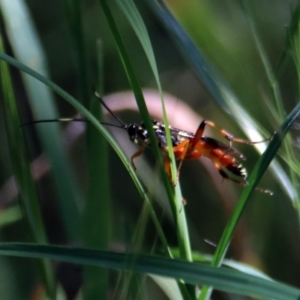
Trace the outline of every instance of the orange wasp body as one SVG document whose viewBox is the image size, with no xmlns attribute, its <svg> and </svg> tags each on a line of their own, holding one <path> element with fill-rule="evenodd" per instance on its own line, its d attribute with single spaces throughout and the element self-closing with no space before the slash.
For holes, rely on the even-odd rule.
<svg viewBox="0 0 300 300">
<path fill-rule="evenodd" d="M 245 159 L 244 155 L 237 150 L 214 139 L 203 135 L 204 129 L 206 125 L 210 125 L 220 131 L 223 136 L 227 138 L 230 142 L 235 141 L 250 144 L 255 143 L 235 138 L 230 134 L 225 131 L 218 128 L 212 122 L 203 120 L 197 130 L 196 134 L 171 127 L 169 128 L 171 135 L 173 150 L 175 158 L 179 160 L 178 171 L 179 172 L 183 160 L 193 159 L 197 159 L 202 156 L 209 158 L 212 162 L 223 178 L 227 178 L 242 185 L 246 185 L 247 174 L 246 170 L 235 158 Z M 145 147 L 149 145 L 149 141 L 146 129 L 145 130 L 143 123 L 139 126 L 135 124 L 126 125 L 125 129 L 132 133 L 130 128 L 136 128 L 135 134 L 135 138 L 130 137 L 130 139 L 136 143 L 140 142 L 142 144 L 141 149 L 132 156 L 131 161 L 134 168 L 135 168 L 133 160 L 137 157 L 141 155 Z M 157 120 L 152 120 L 153 126 L 158 142 L 159 147 L 161 148 L 164 155 L 165 168 L 167 173 L 170 173 L 169 159 L 167 154 L 168 150 L 165 134 L 165 125 Z M 229 177 L 231 173 L 234 177 Z"/>
</svg>

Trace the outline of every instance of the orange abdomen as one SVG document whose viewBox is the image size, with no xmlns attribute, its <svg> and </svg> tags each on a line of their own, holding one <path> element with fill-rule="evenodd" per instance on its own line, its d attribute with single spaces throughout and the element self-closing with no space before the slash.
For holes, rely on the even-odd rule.
<svg viewBox="0 0 300 300">
<path fill-rule="evenodd" d="M 247 177 L 246 169 L 232 156 L 228 154 L 221 149 L 217 148 L 216 146 L 209 143 L 205 141 L 201 140 L 202 141 L 198 141 L 194 148 L 191 150 L 188 149 L 184 158 L 182 159 L 196 159 L 202 156 L 209 158 L 218 169 L 225 169 L 231 173 L 236 176 L 243 177 L 241 178 L 246 179 Z M 178 147 L 175 151 L 175 156 L 180 159 L 184 152 L 185 147 Z"/>
</svg>

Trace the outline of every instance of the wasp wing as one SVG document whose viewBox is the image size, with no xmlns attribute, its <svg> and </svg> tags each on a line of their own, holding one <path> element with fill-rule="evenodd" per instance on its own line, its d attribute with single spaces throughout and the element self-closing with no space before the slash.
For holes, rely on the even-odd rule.
<svg viewBox="0 0 300 300">
<path fill-rule="evenodd" d="M 204 135 L 201 139 L 213 146 L 220 149 L 225 152 L 225 153 L 240 159 L 245 160 L 246 160 L 246 157 L 240 152 L 234 148 L 227 145 L 219 141 L 209 137 L 205 136 Z"/>
<path fill-rule="evenodd" d="M 218 148 L 225 152 L 225 153 L 240 159 L 245 160 L 246 158 L 243 154 L 234 148 L 219 141 L 212 138 L 206 136 L 202 136 L 201 139 L 216 148 Z M 193 139 L 195 135 L 193 133 L 179 129 L 169 126 L 171 127 L 169 127 L 172 138 L 172 140 L 176 138 L 177 144 L 181 142 L 185 139 Z M 164 135 L 165 125 L 162 123 L 160 123 L 160 127 L 163 131 L 163 135 Z M 173 140 L 174 145 L 176 144 Z"/>
</svg>

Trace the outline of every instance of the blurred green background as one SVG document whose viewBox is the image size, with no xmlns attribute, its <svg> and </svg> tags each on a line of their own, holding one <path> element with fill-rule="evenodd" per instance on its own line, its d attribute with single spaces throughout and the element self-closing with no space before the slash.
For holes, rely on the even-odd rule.
<svg viewBox="0 0 300 300">
<path fill-rule="evenodd" d="M 287 28 L 291 26 L 292 16 L 298 5 L 298 1 L 261 1 L 251 3 L 251 16 L 244 10 L 239 1 L 187 1 L 165 1 L 169 8 L 219 75 L 225 80 L 241 106 L 251 115 L 254 124 L 268 137 L 277 129 L 282 121 L 277 113 L 270 84 L 255 44 L 248 20 L 252 18 L 271 67 L 277 76 L 284 107 L 284 113 L 288 113 L 299 100 L 299 80 L 293 60 L 288 54 L 278 69 L 279 63 L 288 46 Z M 254 193 L 241 221 L 229 251 L 228 258 L 244 262 L 258 268 L 273 278 L 291 285 L 300 286 L 299 264 L 300 260 L 299 219 L 297 209 L 299 198 L 292 203 L 291 198 L 274 175 L 274 171 L 268 171 L 258 186 L 270 189 L 275 193 L 271 198 L 258 192 Z M 184 197 L 187 201 L 186 210 L 193 252 L 213 254 L 226 222 L 238 199 L 243 187 L 222 179 L 211 163 L 205 159 L 184 163 L 180 176 L 180 181 Z M 186 104 L 199 115 L 199 121 L 208 118 L 238 137 L 246 138 L 234 111 L 225 111 L 221 104 L 214 99 L 182 55 L 147 1 L 138 1 L 137 5 L 147 27 L 154 50 L 163 90 Z M 26 2 L 33 22 L 40 37 L 51 79 L 77 99 L 81 98 L 78 80 L 77 49 L 71 34 L 66 3 L 59 1 L 43 1 L 31 0 Z M 99 85 L 96 40 L 101 40 L 103 55 L 102 83 L 104 95 L 130 90 L 129 85 L 112 36 L 98 1 L 88 0 L 81 4 L 88 65 L 90 97 L 93 97 L 92 86 Z M 142 208 L 142 201 L 126 170 L 116 154 L 108 147 L 108 173 L 101 172 L 107 179 L 111 197 L 111 223 L 106 226 L 112 237 L 109 249 L 124 250 L 129 246 Z M 6 283 L 0 285 L 1 299 L 28 299 L 35 285 L 35 265 L 30 260 L 1 258 L 0 281 Z M 73 241 L 66 233 L 54 184 L 48 172 L 37 183 L 40 203 L 49 242 L 55 244 L 73 244 L 80 243 L 82 232 Z M 141 47 L 129 24 L 114 2 L 110 1 L 110 5 L 142 87 L 156 89 L 153 77 Z M 84 207 L 89 182 L 88 155 L 85 145 L 87 139 L 83 134 L 68 148 L 68 156 L 75 184 L 79 191 L 79 207 Z M 5 190 L 5 185 L 12 175 L 5 133 L 1 124 L 0 135 L 2 144 L 0 148 L 1 218 L 5 217 L 9 207 L 17 205 L 20 198 L 11 195 L 11 190 Z M 58 263 L 56 272 L 71 298 L 80 286 L 80 268 L 70 267 Z M 34 120 L 19 73 L 12 69 L 15 91 L 19 106 L 21 122 L 25 123 Z M 24 222 L 20 220 L 6 224 L 0 231 L 1 241 L 26 241 Z M 162 199 L 156 199 L 155 206 L 170 244 L 176 246 L 176 235 L 166 205 L 161 206 Z M 43 151 L 36 133 L 36 125 L 19 129 L 24 131 L 29 145 L 31 160 L 36 159 Z M 152 180 L 157 172 L 151 151 L 136 160 L 145 160 L 152 171 L 144 171 L 149 194 L 158 188 L 159 180 Z M 250 173 L 259 156 L 254 147 L 245 145 L 233 145 L 248 157 L 243 163 Z M 291 132 L 289 147 L 293 154 L 294 164 L 299 162 L 299 125 L 297 121 Z M 149 220 L 141 251 L 149 252 L 156 241 L 157 233 Z M 125 132 L 115 129 L 110 129 L 130 156 L 137 150 L 132 148 Z M 76 113 L 70 105 L 55 96 L 60 117 L 72 117 Z M 117 113 L 124 122 L 141 122 L 138 111 L 127 110 Z M 291 172 L 283 148 L 278 159 L 289 178 Z M 175 101 L 174 108 L 167 112 L 180 123 L 183 117 Z M 11 36 L 6 31 L 7 54 L 15 54 L 9 43 Z M 297 191 L 299 187 L 298 174 L 293 174 L 293 188 Z M 228 299 L 229 295 L 216 294 L 215 299 Z M 143 164 L 137 174 L 144 173 Z M 186 125 L 183 121 L 179 128 L 184 129 Z M 51 122 L 40 126 L 54 126 Z M 217 133 L 209 133 L 221 140 Z M 5 22 L 2 17 L 2 23 L 5 33 Z M 81 218 L 83 210 L 79 209 Z"/>
</svg>

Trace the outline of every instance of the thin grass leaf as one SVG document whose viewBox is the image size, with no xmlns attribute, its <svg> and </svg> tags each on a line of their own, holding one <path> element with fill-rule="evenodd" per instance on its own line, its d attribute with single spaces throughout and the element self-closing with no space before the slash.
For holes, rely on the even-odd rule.
<svg viewBox="0 0 300 300">
<path fill-rule="evenodd" d="M 7 65 L 3 60 L 0 64 L 0 80 L 2 94 L 3 96 L 2 107 L 4 115 L 5 126 L 10 154 L 10 158 L 17 185 L 22 199 L 21 204 L 24 211 L 24 218 L 28 227 L 30 240 L 40 243 L 46 243 L 47 240 L 37 195 L 34 182 L 31 175 L 30 165 L 28 162 L 27 149 L 23 133 L 19 128 L 20 121 L 17 107 L 13 93 L 11 78 Z M 47 295 L 53 299 L 55 299 L 55 288 L 53 271 L 49 261 L 44 260 L 38 263 L 41 278 L 46 289 Z M 0 36 L 0 51 L 3 51 L 2 36 Z"/>
<path fill-rule="evenodd" d="M 173 181 L 177 180 L 176 179 L 177 173 L 175 159 L 174 154 L 172 150 L 172 145 L 169 128 L 169 123 L 167 117 L 166 110 L 163 97 L 163 93 L 159 77 L 158 69 L 156 63 L 154 52 L 151 43 L 146 27 L 140 14 L 138 10 L 133 1 L 129 0 L 122 1 L 120 0 L 115 0 L 126 16 L 128 20 L 135 32 L 144 50 L 152 71 L 160 94 L 162 106 L 164 124 L 166 125 L 166 135 L 168 144 L 169 152 L 169 156 L 172 162 L 171 167 L 171 173 Z M 177 198 L 178 198 L 176 202 L 177 207 L 176 211 L 181 211 L 177 208 L 181 206 L 182 198 L 181 191 Z"/>
<path fill-rule="evenodd" d="M 220 266 L 222 263 L 225 256 L 231 240 L 235 229 L 246 206 L 253 191 L 267 169 L 273 158 L 274 158 L 286 135 L 295 121 L 300 115 L 300 102 L 293 110 L 285 120 L 276 133 L 273 138 L 264 154 L 260 157 L 248 179 L 249 185 L 245 187 L 240 198 L 236 207 L 226 226 L 216 250 L 212 263 L 213 266 Z M 211 289 L 208 287 L 203 287 L 199 300 L 208 299 L 210 295 Z"/>
<path fill-rule="evenodd" d="M 100 3 L 105 15 L 117 45 L 120 56 L 122 62 L 132 89 L 135 96 L 140 113 L 143 118 L 146 127 L 148 131 L 154 155 L 158 164 L 160 168 L 160 171 L 169 199 L 173 199 L 174 193 L 170 185 L 169 179 L 168 179 L 162 166 L 163 166 L 162 160 L 159 149 L 156 142 L 156 138 L 152 127 L 152 123 L 146 106 L 141 88 L 137 78 L 135 74 L 131 63 L 125 47 L 118 29 L 110 9 L 105 0 L 100 0 Z"/>
<path fill-rule="evenodd" d="M 166 134 L 170 160 L 171 158 L 171 168 L 172 178 L 175 182 L 177 175 L 176 165 L 171 139 L 165 106 L 163 98 L 163 93 L 160 81 L 154 53 L 146 27 L 133 1 L 129 0 L 124 1 L 122 0 L 115 0 L 123 11 L 134 30 L 144 50 L 152 70 L 161 98 L 164 124 L 166 125 Z M 171 204 L 176 222 L 179 244 L 179 248 L 181 253 L 181 257 L 190 261 L 192 260 L 191 249 L 190 245 L 188 228 L 184 210 L 182 207 L 182 199 L 183 199 L 179 183 L 175 187 L 175 204 L 172 200 L 170 204 Z"/>
<path fill-rule="evenodd" d="M 125 69 L 130 83 L 136 98 L 139 109 L 144 121 L 150 137 L 152 147 L 159 166 L 160 170 L 173 212 L 176 223 L 180 251 L 181 257 L 191 261 L 192 258 L 187 224 L 183 207 L 181 190 L 179 184 L 176 185 L 174 194 L 169 181 L 164 170 L 160 153 L 154 133 L 149 115 L 142 93 L 140 86 L 135 75 L 130 61 L 124 45 L 112 15 L 105 1 L 100 1 L 100 2 L 113 34 Z M 175 182 L 177 175 L 176 167 L 169 129 L 169 125 L 163 100 L 161 87 L 154 55 L 149 37 L 146 28 L 138 11 L 133 2 L 129 0 L 124 1 L 117 1 L 134 29 L 144 49 L 150 64 L 157 84 L 160 92 L 162 103 L 165 126 L 167 126 L 166 134 L 169 151 L 169 156 L 171 160 L 171 171 L 173 182 Z M 182 290 L 185 290 L 185 289 L 184 285 L 180 284 Z M 186 290 L 182 292 L 186 295 Z M 190 293 L 195 293 L 191 291 Z"/>
<path fill-rule="evenodd" d="M 288 36 L 289 40 L 289 44 L 287 44 L 291 47 L 287 49 L 291 55 L 293 59 L 296 68 L 298 79 L 298 92 L 300 88 L 300 4 L 299 2 L 292 17 L 291 23 Z M 294 159 L 291 160 L 288 156 L 287 160 L 287 162 L 291 168 L 291 173 L 294 177 L 294 182 L 296 187 L 297 185 L 297 181 L 299 181 L 300 168 L 298 163 L 295 163 L 296 160 Z M 297 201 L 296 205 L 294 205 L 298 212 L 298 217 L 300 217 L 300 205 L 299 201 L 300 197 L 298 197 L 298 201 Z M 296 157 L 297 153 L 294 153 L 294 157 Z M 298 152 L 298 149 L 295 150 Z M 297 191 L 298 193 L 298 188 Z"/>
<path fill-rule="evenodd" d="M 174 192 L 172 188 L 168 178 L 164 170 L 163 165 L 161 154 L 157 144 L 155 134 L 153 130 L 152 124 L 140 85 L 134 71 L 125 47 L 118 29 L 110 9 L 105 0 L 99 0 L 101 6 L 105 15 L 111 31 L 114 37 L 120 57 L 127 75 L 130 84 L 136 99 L 139 110 L 144 121 L 146 127 L 148 131 L 154 155 L 159 166 L 160 173 L 162 177 L 163 182 L 166 188 L 166 191 L 171 203 L 173 201 L 174 203 Z"/>
<path fill-rule="evenodd" d="M 78 85 L 79 87 L 80 101 L 87 106 L 89 104 L 91 84 L 90 83 L 89 65 L 87 55 L 86 43 L 85 38 L 83 22 L 83 6 L 81 1 L 79 0 L 74 1 L 70 0 L 64 0 L 63 2 L 67 12 L 68 22 L 70 29 L 71 35 L 74 45 L 74 49 L 76 53 L 76 59 L 77 67 L 78 71 L 76 72 Z"/>
<path fill-rule="evenodd" d="M 88 166 L 88 180 L 88 192 L 84 206 L 82 236 L 85 246 L 97 249 L 107 249 L 110 244 L 111 234 L 110 230 L 111 226 L 111 215 L 109 191 L 108 169 L 107 144 L 105 140 L 91 124 L 87 124 L 86 129 L 86 142 Z M 92 115 L 101 117 L 101 108 L 99 102 L 93 97 L 91 103 L 89 103 L 91 96 L 90 91 L 92 86 L 88 69 L 89 65 L 86 48 L 83 23 L 83 9 L 81 1 L 74 1 L 64 0 L 65 5 L 68 17 L 69 25 L 76 55 L 77 76 L 77 80 L 79 88 L 80 100 L 86 107 L 90 106 Z M 108 274 L 107 270 L 86 266 L 83 271 L 84 277 L 83 295 L 84 299 L 106 299 L 108 290 Z M 99 46 L 96 52 L 100 58 L 102 54 Z M 100 69 L 99 71 L 102 75 L 98 77 L 103 81 L 103 75 Z M 102 69 L 102 61 L 101 66 L 97 65 Z"/>
<path fill-rule="evenodd" d="M 142 91 L 136 76 L 119 32 L 113 17 L 111 13 L 110 9 L 105 0 L 99 0 L 102 8 L 106 17 L 112 33 L 115 39 L 120 56 L 129 81 L 133 91 L 138 104 L 139 110 L 142 116 L 149 134 L 150 139 L 155 157 L 160 167 L 160 171 L 169 199 L 173 199 L 174 193 L 166 174 L 164 170 L 160 151 L 159 151 L 154 132 L 152 127 L 152 123 L 143 97 Z M 147 201 L 147 205 L 149 205 L 150 210 L 150 214 L 155 226 L 158 231 L 159 236 L 164 245 L 166 251 L 171 255 L 170 251 L 163 233 L 158 220 L 150 202 L 146 194 L 142 194 L 142 197 Z M 127 170 L 131 170 L 130 174 L 132 177 L 139 190 L 144 192 L 135 174 L 135 172 L 131 173 L 133 170 L 131 166 L 127 165 Z"/>
<path fill-rule="evenodd" d="M 111 230 L 112 222 L 111 218 L 112 214 L 111 210 L 110 195 L 109 172 L 107 144 L 103 136 L 99 135 L 99 132 L 91 124 L 87 124 L 87 154 L 89 175 L 88 184 L 88 195 L 85 207 L 83 219 L 83 239 L 86 247 L 97 249 L 108 249 L 111 243 Z M 84 277 L 85 281 L 83 291 L 84 299 L 107 299 L 109 287 L 108 270 L 101 268 L 97 268 L 90 266 L 86 266 L 84 270 Z M 98 81 L 100 86 L 103 86 L 103 50 L 100 44 L 97 42 L 98 66 Z M 94 97 L 91 102 L 91 113 L 96 116 L 102 119 L 102 111 L 98 100 Z"/>
<path fill-rule="evenodd" d="M 242 5 L 245 11 L 246 16 L 255 42 L 255 45 L 259 54 L 265 70 L 270 86 L 272 90 L 273 97 L 274 103 L 275 101 L 276 112 L 280 121 L 284 120 L 286 114 L 283 101 L 281 95 L 279 83 L 273 70 L 258 34 L 253 17 L 250 5 L 247 1 L 241 1 Z M 293 163 L 294 160 L 291 147 L 292 141 L 290 137 L 287 137 L 287 139 L 284 143 L 284 150 L 286 157 L 287 162 Z M 290 168 L 290 178 L 292 178 L 293 186 L 297 185 L 296 175 L 292 168 Z M 294 193 L 296 194 L 295 197 L 299 202 L 299 195 L 298 190 L 293 188 Z M 291 27 L 295 27 L 294 26 L 295 19 L 292 19 Z M 299 19 L 299 14 L 296 10 L 295 18 L 298 17 Z M 297 33 L 294 29 L 293 32 L 297 37 Z M 298 208 L 300 203 L 297 203 Z"/>
<path fill-rule="evenodd" d="M 55 246 L 33 245 L 28 244 L 2 243 L 0 246 L 0 255 L 37 258 L 46 258 L 78 264 L 87 264 L 119 270 L 131 270 L 140 273 L 164 276 L 177 279 L 181 279 L 194 285 L 209 284 L 222 291 L 263 299 L 290 300 L 298 300 L 300 296 L 300 290 L 278 282 L 272 281 L 249 275 L 233 270 L 225 268 L 218 268 L 198 263 L 192 263 L 180 260 L 152 256 L 118 253 L 79 248 L 71 248 Z"/>
<path fill-rule="evenodd" d="M 165 7 L 161 5 L 162 6 L 156 6 L 156 11 L 161 17 L 163 12 L 164 18 L 160 18 L 168 27 L 174 39 L 177 39 L 177 43 L 179 43 L 179 47 L 182 51 L 183 55 L 187 56 L 186 58 L 192 66 L 201 66 L 203 58 L 186 34 L 174 20 Z M 238 205 L 236 212 L 227 226 L 224 232 L 226 243 L 223 238 L 219 244 L 215 259 L 215 263 L 219 264 L 225 254 L 231 238 L 233 228 L 235 228 L 237 222 L 244 208 L 246 201 L 254 187 L 262 175 L 264 168 L 259 170 L 255 169 L 249 179 L 249 185 L 243 192 L 241 199 L 242 203 Z M 238 102 L 236 98 L 223 83 L 223 81 L 213 73 L 212 74 L 206 73 L 207 77 L 214 76 L 210 79 L 218 83 L 219 91 L 227 105 L 231 110 L 235 107 L 237 107 Z M 261 159 L 264 158 L 267 163 L 263 162 L 262 166 L 266 167 L 275 154 L 268 157 L 267 156 L 270 150 L 267 150 Z M 294 199 L 295 195 L 289 192 L 294 189 L 288 180 L 288 184 L 283 183 L 287 187 L 286 189 L 290 196 Z M 241 116 L 241 124 L 243 124 L 243 120 L 246 113 L 241 114 L 241 107 L 238 106 L 239 112 L 236 116 Z M 274 146 L 275 140 L 274 136 L 274 141 L 269 145 L 268 149 L 272 147 L 277 148 Z M 213 95 L 216 91 L 215 90 L 211 91 L 211 87 L 207 86 Z M 200 75 L 201 68 L 195 70 Z M 251 132 L 255 131 L 255 129 L 251 127 Z M 200 296 L 204 298 L 205 293 Z M 285 174 L 282 171 L 280 175 Z M 152 6 L 155 2 L 151 2 Z M 278 171 L 273 173 L 278 174 Z M 166 18 L 167 15 L 169 19 Z M 247 128 L 248 125 L 244 127 Z"/>
<path fill-rule="evenodd" d="M 277 66 L 275 72 L 278 81 L 283 72 L 286 68 L 285 67 L 289 61 L 289 57 L 290 51 L 294 47 L 293 44 L 293 38 L 290 37 L 297 36 L 298 34 L 298 27 L 300 15 L 300 4 L 298 1 L 296 5 L 296 6 L 293 10 L 290 23 L 287 27 L 287 31 L 286 44 L 285 50 L 282 54 L 280 58 Z M 299 65 L 297 62 L 296 64 L 296 68 L 298 64 L 298 71 L 299 69 Z M 298 74 L 299 77 L 299 71 L 297 74 Z"/>
<path fill-rule="evenodd" d="M 116 152 L 120 158 L 127 170 L 138 190 L 141 196 L 145 201 L 149 207 L 151 216 L 157 231 L 159 237 L 165 249 L 169 253 L 171 253 L 167 243 L 167 241 L 161 228 L 159 220 L 157 218 L 147 194 L 144 189 L 136 174 L 127 158 L 123 152 L 112 137 L 93 115 L 82 105 L 73 97 L 66 92 L 57 85 L 45 77 L 24 65 L 14 59 L 6 54 L 0 52 L 0 59 L 5 61 L 11 65 L 17 68 L 35 78 L 46 85 L 54 91 L 74 107 L 78 111 L 88 120 L 92 123 L 95 127 L 105 138 Z"/>
<path fill-rule="evenodd" d="M 79 216 L 79 211 L 82 199 L 79 189 L 75 183 L 69 166 L 67 162 L 68 161 L 61 142 L 58 138 L 60 130 L 57 123 L 50 126 L 38 126 L 37 130 L 45 152 L 51 164 L 52 168 L 51 174 L 55 184 L 58 197 L 58 203 L 66 231 L 69 238 L 74 241 L 78 240 L 78 236 L 80 231 Z M 1 0 L 0 3 L 3 14 L 5 26 L 14 54 L 19 61 L 29 65 L 41 74 L 49 74 L 45 63 L 46 59 L 31 17 L 27 8 L 26 3 L 21 0 Z M 56 114 L 56 109 L 54 105 L 54 100 L 46 87 L 33 79 L 32 77 L 22 74 L 24 84 L 33 113 L 36 120 L 48 118 L 55 118 Z"/>
</svg>

